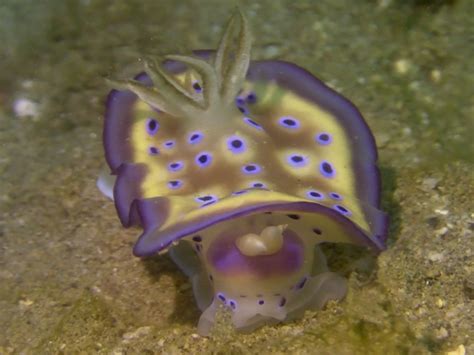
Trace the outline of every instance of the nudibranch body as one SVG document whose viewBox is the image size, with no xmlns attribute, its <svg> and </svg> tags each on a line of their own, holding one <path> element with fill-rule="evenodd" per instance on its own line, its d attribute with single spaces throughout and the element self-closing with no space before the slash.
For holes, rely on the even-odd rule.
<svg viewBox="0 0 474 355">
<path fill-rule="evenodd" d="M 147 256 L 166 251 L 191 279 L 198 306 L 203 312 L 197 329 L 202 335 L 210 332 L 218 304 L 223 304 L 233 312 L 233 322 L 238 330 L 251 330 L 263 324 L 291 319 L 310 308 L 319 309 L 330 299 L 341 299 L 346 293 L 346 280 L 327 269 L 325 258 L 318 245 L 323 242 L 365 245 L 377 250 L 383 249 L 387 226 L 387 216 L 379 210 L 380 183 L 374 139 L 358 110 L 348 101 L 300 67 L 283 61 L 250 61 L 251 40 L 246 20 L 239 12 L 231 18 L 217 51 L 197 51 L 191 56 L 168 56 L 163 64 L 146 61 L 146 72 L 129 81 L 114 83 L 121 90 L 113 90 L 108 96 L 104 133 L 104 144 L 107 163 L 116 179 L 112 193 L 123 226 L 141 225 L 144 230 L 133 250 L 136 256 Z"/>
</svg>

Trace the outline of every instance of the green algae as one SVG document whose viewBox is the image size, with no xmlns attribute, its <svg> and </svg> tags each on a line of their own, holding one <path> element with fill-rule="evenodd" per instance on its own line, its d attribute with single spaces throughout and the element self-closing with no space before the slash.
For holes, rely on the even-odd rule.
<svg viewBox="0 0 474 355">
<path fill-rule="evenodd" d="M 51 334 L 44 338 L 33 350 L 33 352 L 40 353 L 64 353 L 97 352 L 104 348 L 107 349 L 114 345 L 117 337 L 121 335 L 120 324 L 110 311 L 107 303 L 99 297 L 89 292 L 85 292 L 72 306 L 68 311 L 62 314 L 57 325 L 52 329 Z"/>
</svg>

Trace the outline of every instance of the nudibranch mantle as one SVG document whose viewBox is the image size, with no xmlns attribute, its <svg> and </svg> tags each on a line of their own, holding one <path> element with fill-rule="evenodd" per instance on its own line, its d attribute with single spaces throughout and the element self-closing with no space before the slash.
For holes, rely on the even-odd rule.
<svg viewBox="0 0 474 355">
<path fill-rule="evenodd" d="M 134 255 L 147 256 L 168 251 L 173 259 L 190 278 L 198 306 L 203 312 L 198 325 L 199 333 L 205 335 L 211 330 L 217 306 L 222 303 L 233 312 L 233 322 L 238 330 L 250 331 L 261 325 L 294 318 L 309 308 L 319 309 L 329 300 L 343 298 L 347 287 L 343 278 L 328 270 L 324 256 L 318 245 L 324 242 L 363 245 L 382 251 L 387 233 L 387 217 L 380 209 L 380 177 L 376 164 L 377 156 L 373 135 L 354 105 L 300 67 L 284 61 L 250 61 L 250 34 L 244 16 L 238 11 L 230 20 L 217 51 L 195 51 L 192 56 L 168 56 L 162 65 L 147 60 L 146 71 L 133 80 L 112 83 L 120 90 L 112 90 L 108 96 L 103 137 L 107 163 L 114 177 L 113 196 L 120 220 L 125 227 L 140 225 L 144 230 L 134 248 Z M 110 195 L 106 181 L 100 180 L 100 188 Z"/>
</svg>

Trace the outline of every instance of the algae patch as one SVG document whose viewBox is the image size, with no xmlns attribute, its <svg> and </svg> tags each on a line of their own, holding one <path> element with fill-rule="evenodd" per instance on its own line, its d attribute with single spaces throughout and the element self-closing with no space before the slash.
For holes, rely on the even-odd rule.
<svg viewBox="0 0 474 355">
<path fill-rule="evenodd" d="M 65 314 L 54 329 L 52 330 L 50 335 L 43 339 L 40 343 L 34 350 L 38 353 L 77 353 L 82 351 L 87 352 L 93 351 L 98 352 L 103 349 L 111 349 L 123 331 L 118 320 L 113 316 L 104 300 L 88 291 L 85 291 L 82 296 L 78 299 L 69 312 Z"/>
</svg>

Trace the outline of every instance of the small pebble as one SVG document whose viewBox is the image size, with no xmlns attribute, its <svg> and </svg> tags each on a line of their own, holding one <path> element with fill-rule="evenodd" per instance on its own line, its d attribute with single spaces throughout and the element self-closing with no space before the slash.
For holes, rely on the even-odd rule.
<svg viewBox="0 0 474 355">
<path fill-rule="evenodd" d="M 449 211 L 445 209 L 435 209 L 434 212 L 441 215 L 445 216 L 449 214 Z"/>
<path fill-rule="evenodd" d="M 427 178 L 423 179 L 422 184 L 422 190 L 426 192 L 433 190 L 438 186 L 440 179 L 432 177 Z"/>
<path fill-rule="evenodd" d="M 442 237 L 447 234 L 448 230 L 448 228 L 447 227 L 443 227 L 441 228 L 440 228 L 436 230 L 435 231 L 435 235 L 438 237 Z"/>
<path fill-rule="evenodd" d="M 441 79 L 441 71 L 437 69 L 433 69 L 430 74 L 430 78 L 434 83 L 438 83 Z"/>
<path fill-rule="evenodd" d="M 403 75 L 407 73 L 410 69 L 412 65 L 410 61 L 406 59 L 398 59 L 394 64 L 394 68 L 397 73 Z"/>
<path fill-rule="evenodd" d="M 31 100 L 23 98 L 22 98 L 15 100 L 13 104 L 13 110 L 16 116 L 20 118 L 25 117 L 37 117 L 39 113 L 38 104 L 34 102 Z"/>
<path fill-rule="evenodd" d="M 34 301 L 33 301 L 29 299 L 24 299 L 19 301 L 19 306 L 22 308 L 27 308 L 34 304 Z"/>
<path fill-rule="evenodd" d="M 125 341 L 129 341 L 146 335 L 150 333 L 151 329 L 151 327 L 149 326 L 145 326 L 139 328 L 134 331 L 125 333 L 122 337 Z"/>
<path fill-rule="evenodd" d="M 435 331 L 435 334 L 436 338 L 442 340 L 442 339 L 446 339 L 449 335 L 448 331 L 443 326 Z"/>
<path fill-rule="evenodd" d="M 97 286 L 92 286 L 91 289 L 92 293 L 97 295 L 98 294 L 99 294 L 103 291 Z"/>
<path fill-rule="evenodd" d="M 443 253 L 433 252 L 429 252 L 427 256 L 428 259 L 433 262 L 438 262 L 443 260 L 444 258 L 444 257 Z"/>
</svg>

